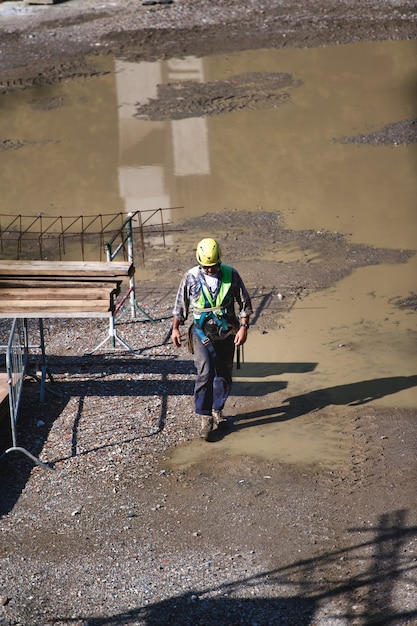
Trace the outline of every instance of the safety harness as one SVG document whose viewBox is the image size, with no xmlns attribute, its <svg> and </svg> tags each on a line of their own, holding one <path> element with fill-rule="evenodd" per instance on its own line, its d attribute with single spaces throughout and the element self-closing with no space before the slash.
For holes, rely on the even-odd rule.
<svg viewBox="0 0 417 626">
<path fill-rule="evenodd" d="M 227 322 L 227 316 L 230 315 L 230 307 L 232 303 L 230 292 L 232 280 L 232 270 L 231 266 L 221 264 L 222 276 L 220 286 L 215 302 L 206 284 L 200 280 L 201 292 L 198 298 L 190 303 L 193 309 L 194 327 L 197 334 L 204 345 L 209 346 L 210 340 L 203 329 L 205 322 L 213 320 L 216 326 L 218 335 L 220 339 L 224 339 L 229 335 L 231 331 Z M 199 265 L 189 270 L 197 279 L 199 274 Z"/>
</svg>

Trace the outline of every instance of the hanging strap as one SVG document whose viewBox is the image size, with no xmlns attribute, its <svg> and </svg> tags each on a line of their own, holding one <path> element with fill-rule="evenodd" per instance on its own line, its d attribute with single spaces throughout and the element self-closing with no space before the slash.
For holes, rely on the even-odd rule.
<svg viewBox="0 0 417 626">
<path fill-rule="evenodd" d="M 216 352 L 212 343 L 210 339 L 205 335 L 204 331 L 195 324 L 193 324 L 192 327 L 204 346 L 206 347 L 210 354 L 212 358 L 214 363 L 216 363 L 217 357 Z"/>
</svg>

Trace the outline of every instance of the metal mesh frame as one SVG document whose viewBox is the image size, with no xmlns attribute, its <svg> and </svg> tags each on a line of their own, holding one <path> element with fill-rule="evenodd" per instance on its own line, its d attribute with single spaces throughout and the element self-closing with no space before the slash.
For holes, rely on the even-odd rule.
<svg viewBox="0 0 417 626">
<path fill-rule="evenodd" d="M 19 408 L 24 380 L 28 361 L 29 348 L 28 329 L 28 320 L 25 318 L 14 318 L 12 324 L 7 347 L 6 356 L 6 364 L 9 392 L 9 410 L 12 440 L 12 446 L 5 451 L 1 458 L 11 452 L 16 451 L 21 452 L 29 458 L 36 464 L 48 469 L 52 469 L 49 465 L 45 464 L 23 447 L 19 446 L 17 440 L 17 424 Z M 41 339 L 43 340 L 42 326 L 40 324 Z"/>
<path fill-rule="evenodd" d="M 28 338 L 27 319 L 15 318 L 13 321 L 8 342 L 6 356 L 6 366 L 9 389 L 9 406 L 13 446 L 16 446 L 16 431 L 18 412 L 28 357 Z"/>
</svg>

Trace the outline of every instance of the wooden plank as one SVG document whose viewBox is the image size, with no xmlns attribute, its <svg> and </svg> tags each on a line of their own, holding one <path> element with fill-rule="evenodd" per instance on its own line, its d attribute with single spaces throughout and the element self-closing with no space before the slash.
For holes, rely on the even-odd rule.
<svg viewBox="0 0 417 626">
<path fill-rule="evenodd" d="M 23 269 L 27 271 L 35 271 L 39 270 L 48 272 L 58 270 L 83 271 L 102 272 L 106 273 L 107 269 L 112 272 L 117 271 L 124 273 L 126 268 L 130 266 L 130 262 L 126 262 L 76 261 L 47 261 L 25 260 L 0 260 L 0 271 L 4 270 L 19 270 Z"/>
<path fill-rule="evenodd" d="M 111 295 L 117 291 L 110 288 L 93 288 L 89 287 L 81 289 L 69 287 L 64 289 L 53 287 L 39 287 L 31 289 L 18 287 L 14 288 L 4 289 L 0 287 L 0 301 L 14 301 L 19 300 L 23 301 L 36 300 L 44 300 L 48 301 L 57 299 L 74 300 L 78 300 L 82 297 L 86 300 L 105 300 L 109 303 Z"/>
<path fill-rule="evenodd" d="M 0 279 L 3 280 L 13 276 L 25 278 L 32 276 L 40 277 L 45 276 L 72 276 L 77 278 L 92 277 L 131 277 L 134 273 L 134 267 L 132 263 L 126 262 L 70 262 L 30 261 L 2 260 L 0 263 Z"/>
<path fill-rule="evenodd" d="M 45 313 L 52 312 L 103 312 L 109 311 L 110 307 L 109 300 L 56 300 L 20 300 L 12 302 L 0 302 L 0 313 L 9 313 L 10 317 L 14 317 L 14 313 L 25 312 L 30 313 L 41 312 Z"/>
<path fill-rule="evenodd" d="M 7 398 L 8 399 L 9 390 L 8 379 L 7 373 L 3 372 L 0 372 L 0 404 L 4 402 Z"/>
<path fill-rule="evenodd" d="M 119 292 L 122 281 L 113 277 L 102 280 L 92 278 L 88 280 L 73 280 L 72 277 L 56 277 L 37 279 L 23 279 L 13 276 L 5 280 L 0 278 L 0 290 L 47 288 L 72 289 L 72 288 L 85 289 L 93 288 L 94 289 L 109 289 L 113 284 L 116 291 Z"/>
<path fill-rule="evenodd" d="M 72 319 L 85 318 L 111 318 L 113 314 L 111 311 L 72 311 L 74 310 L 44 311 L 10 311 L 6 310 L 4 311 L 0 310 L 0 319 L 23 318 L 39 319 L 54 318 Z"/>
</svg>

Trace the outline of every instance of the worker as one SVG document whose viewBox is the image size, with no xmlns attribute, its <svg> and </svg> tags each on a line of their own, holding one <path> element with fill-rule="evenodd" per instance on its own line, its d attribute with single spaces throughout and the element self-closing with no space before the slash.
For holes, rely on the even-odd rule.
<svg viewBox="0 0 417 626">
<path fill-rule="evenodd" d="M 197 372 L 194 389 L 194 397 L 195 411 L 201 420 L 200 436 L 208 441 L 215 424 L 220 429 L 227 429 L 230 423 L 225 416 L 223 410 L 232 388 L 232 373 L 235 350 L 246 343 L 252 306 L 249 294 L 238 272 L 232 266 L 222 263 L 220 244 L 214 238 L 204 238 L 197 244 L 196 255 L 198 265 L 188 270 L 184 275 L 179 286 L 173 311 L 172 340 L 175 347 L 179 348 L 182 342 L 180 328 L 185 322 L 191 308 L 193 317 L 188 336 L 188 346 L 194 357 L 194 361 Z"/>
</svg>

